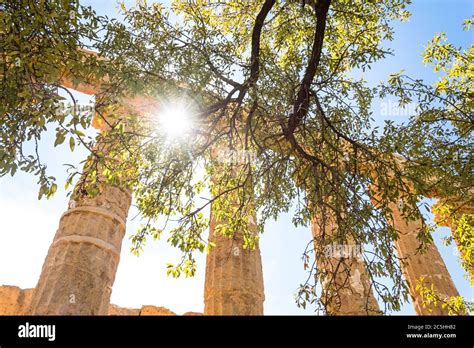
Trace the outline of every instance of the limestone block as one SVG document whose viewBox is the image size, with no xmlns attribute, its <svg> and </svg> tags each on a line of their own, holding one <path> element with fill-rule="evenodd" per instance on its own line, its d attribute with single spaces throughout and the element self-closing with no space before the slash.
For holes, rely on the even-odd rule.
<svg viewBox="0 0 474 348">
<path fill-rule="evenodd" d="M 160 307 L 149 305 L 143 305 L 141 309 L 139 315 L 142 316 L 174 316 L 177 314 L 164 307 Z"/>
<path fill-rule="evenodd" d="M 201 316 L 204 314 L 199 312 L 194 312 L 190 311 L 192 312 L 187 312 L 182 315 L 185 316 Z"/>
<path fill-rule="evenodd" d="M 140 313 L 140 309 L 132 308 L 119 307 L 119 306 L 112 304 L 110 304 L 109 309 L 108 315 L 113 316 L 138 316 Z"/>
</svg>

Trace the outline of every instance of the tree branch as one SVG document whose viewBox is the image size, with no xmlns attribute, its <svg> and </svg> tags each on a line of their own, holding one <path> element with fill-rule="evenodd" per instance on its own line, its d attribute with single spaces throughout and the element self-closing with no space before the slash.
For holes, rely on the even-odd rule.
<svg viewBox="0 0 474 348">
<path fill-rule="evenodd" d="M 308 111 L 310 96 L 310 86 L 313 80 L 319 65 L 321 56 L 326 26 L 326 20 L 331 0 L 318 0 L 314 8 L 316 15 L 317 22 L 313 41 L 313 45 L 310 59 L 299 89 L 297 95 L 297 97 L 293 106 L 293 113 L 288 121 L 288 125 L 286 130 L 284 130 L 285 134 L 293 133 L 296 128 L 306 115 Z"/>
<path fill-rule="evenodd" d="M 260 66 L 259 62 L 260 44 L 261 33 L 264 23 L 265 19 L 276 1 L 274 0 L 266 0 L 260 11 L 257 16 L 254 26 L 252 34 L 251 60 L 250 76 L 248 81 L 249 85 L 255 83 L 258 78 Z"/>
</svg>

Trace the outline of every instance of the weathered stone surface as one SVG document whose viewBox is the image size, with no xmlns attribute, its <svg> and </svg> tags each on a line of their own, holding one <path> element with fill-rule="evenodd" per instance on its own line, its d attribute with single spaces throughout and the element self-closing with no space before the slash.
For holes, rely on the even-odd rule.
<svg viewBox="0 0 474 348">
<path fill-rule="evenodd" d="M 264 290 L 262 266 L 260 252 L 258 245 L 252 250 L 243 248 L 243 238 L 242 233 L 237 233 L 231 238 L 220 235 L 216 236 L 214 232 L 218 223 L 211 213 L 209 241 L 217 245 L 207 254 L 204 299 L 204 315 L 263 315 Z M 256 229 L 256 226 L 251 224 L 252 228 Z"/>
<path fill-rule="evenodd" d="M 151 305 L 143 305 L 140 309 L 134 308 L 130 308 L 120 307 L 116 305 L 112 304 L 109 307 L 109 315 L 114 316 L 123 316 L 121 315 L 128 316 L 176 316 L 177 314 L 168 309 L 164 307 L 160 307 Z"/>
<path fill-rule="evenodd" d="M 0 315 L 24 315 L 28 314 L 28 310 L 30 305 L 34 289 L 24 289 L 14 286 L 2 285 L 4 286 L 0 286 Z M 169 316 L 177 315 L 168 308 L 149 305 L 145 305 L 140 308 L 130 308 L 120 307 L 111 303 L 108 309 L 108 315 L 115 316 L 133 316 L 146 315 Z M 188 312 L 183 315 L 202 315 L 202 313 Z"/>
<path fill-rule="evenodd" d="M 399 237 L 395 243 L 399 258 L 401 259 L 402 267 L 409 289 L 413 302 L 416 313 L 420 315 L 447 315 L 449 311 L 438 306 L 423 307 L 420 293 L 416 289 L 417 281 L 424 277 L 424 285 L 430 287 L 432 284 L 442 297 L 460 296 L 442 258 L 435 244 L 430 242 L 427 249 L 424 253 L 417 252 L 421 242 L 417 238 L 417 234 L 422 226 L 422 220 L 409 221 L 404 217 L 401 211 L 396 204 L 392 203 L 389 206 L 392 211 L 392 216 L 390 220 L 394 227 L 398 232 Z"/>
<path fill-rule="evenodd" d="M 174 316 L 177 314 L 164 307 L 159 307 L 150 305 L 146 305 L 141 308 L 139 315 L 144 316 Z"/>
<path fill-rule="evenodd" d="M 76 187 L 76 195 L 72 196 L 68 209 L 62 216 L 59 223 L 59 227 L 44 262 L 40 278 L 34 292 L 29 313 L 43 315 L 107 315 L 112 287 L 120 257 L 121 246 L 125 231 L 126 220 L 131 201 L 131 195 L 129 191 L 112 185 L 101 184 L 99 194 L 93 197 L 82 194 Z"/>
<path fill-rule="evenodd" d="M 313 217 L 311 224 L 311 228 L 315 246 L 316 256 L 316 264 L 318 269 L 318 273 L 323 276 L 322 281 L 322 299 L 327 315 L 380 315 L 381 313 L 376 299 L 373 294 L 370 281 L 368 276 L 363 258 L 357 256 L 355 252 L 360 249 L 353 243 L 343 243 L 348 251 L 354 252 L 354 254 L 340 255 L 338 252 L 333 254 L 325 248 L 337 245 L 335 235 L 337 232 L 337 225 L 331 213 L 319 210 Z"/>
<path fill-rule="evenodd" d="M 116 305 L 112 304 L 110 304 L 108 312 L 108 315 L 113 316 L 136 316 L 140 315 L 140 309 L 132 308 L 120 307 Z"/>
<path fill-rule="evenodd" d="M 229 222 L 218 220 L 215 205 L 211 204 L 211 209 L 209 231 L 209 242 L 215 245 L 207 255 L 206 264 L 204 299 L 204 315 L 263 315 L 264 287 L 262 265 L 258 240 L 254 249 L 249 248 L 243 249 L 244 234 L 249 233 L 255 236 L 258 232 L 256 214 L 248 217 L 247 230 L 238 231 L 230 238 L 216 232 L 220 224 L 224 225 Z M 233 177 L 238 178 L 243 175 L 242 171 L 243 165 L 239 156 L 231 156 L 238 151 L 238 143 L 237 148 L 229 149 L 223 145 L 216 146 L 213 150 L 212 155 L 218 162 L 227 162 L 230 166 L 223 166 L 221 170 L 230 170 Z M 239 207 L 240 205 L 238 195 L 234 192 L 225 198 L 230 200 L 230 204 Z M 214 177 L 212 182 L 217 185 L 214 189 L 218 192 L 222 192 L 219 184 Z M 228 156 L 237 158 L 226 158 Z"/>
<path fill-rule="evenodd" d="M 184 316 L 202 316 L 203 314 L 204 313 L 196 312 L 187 312 L 182 315 Z"/>
<path fill-rule="evenodd" d="M 0 286 L 0 315 L 23 315 L 26 313 L 31 300 L 32 294 L 34 289 L 22 289 L 18 287 L 14 286 L 2 285 L 4 286 Z"/>
</svg>

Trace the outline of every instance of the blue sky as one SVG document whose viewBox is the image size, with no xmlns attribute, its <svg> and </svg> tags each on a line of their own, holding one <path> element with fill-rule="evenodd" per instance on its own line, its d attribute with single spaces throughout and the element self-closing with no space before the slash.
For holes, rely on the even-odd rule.
<svg viewBox="0 0 474 348">
<path fill-rule="evenodd" d="M 72 153 L 66 148 L 53 149 L 54 135 L 50 131 L 42 140 L 42 154 L 48 165 L 50 171 L 58 180 L 59 186 L 57 194 L 51 199 L 38 201 L 36 178 L 19 172 L 14 178 L 8 177 L 0 178 L 0 253 L 0 284 L 16 285 L 26 288 L 35 286 L 45 257 L 58 225 L 61 214 L 66 210 L 67 204 L 66 192 L 62 187 L 65 181 L 65 163 L 79 164 L 88 154 L 80 146 Z M 205 255 L 198 256 L 198 272 L 194 278 L 173 279 L 166 276 L 166 263 L 176 261 L 180 254 L 166 243 L 166 236 L 159 242 L 150 242 L 141 256 L 137 258 L 130 253 L 130 243 L 126 236 L 123 244 L 120 263 L 112 295 L 112 302 L 121 306 L 136 307 L 147 304 L 167 307 L 179 314 L 189 311 L 203 312 L 203 296 Z M 437 33 L 443 31 L 447 33 L 449 41 L 455 45 L 466 47 L 473 42 L 473 34 L 462 31 L 461 21 L 474 13 L 474 2 L 470 0 L 415 0 L 409 8 L 413 15 L 407 23 L 394 23 L 395 39 L 386 45 L 395 50 L 395 55 L 375 64 L 364 76 L 369 84 L 375 84 L 387 78 L 390 73 L 405 69 L 406 73 L 416 78 L 421 78 L 430 83 L 436 80 L 431 68 L 423 66 L 421 54 L 426 43 Z M 265 232 L 261 240 L 261 247 L 266 294 L 265 314 L 313 314 L 311 309 L 303 310 L 296 307 L 293 298 L 296 289 L 306 276 L 300 257 L 311 236 L 309 228 L 295 228 L 291 222 L 291 214 L 282 214 L 277 221 L 269 221 L 265 226 Z M 440 228 L 433 236 L 460 293 L 468 299 L 474 300 L 473 288 L 469 284 L 457 260 L 457 251 L 454 246 L 446 247 L 441 243 L 441 238 L 449 233 L 448 228 Z M 100 13 L 113 16 L 117 7 L 112 0 L 83 1 L 90 4 Z M 376 102 L 373 109 L 376 122 L 381 123 L 385 117 L 402 122 L 404 117 L 392 115 L 380 117 L 380 105 Z M 127 227 L 128 235 L 137 230 L 139 219 L 131 220 L 136 214 L 136 209 L 131 208 Z M 411 304 L 406 304 L 399 314 L 414 314 Z M 84 104 L 90 99 L 86 96 L 76 94 Z M 134 2 L 126 1 L 127 6 Z"/>
</svg>

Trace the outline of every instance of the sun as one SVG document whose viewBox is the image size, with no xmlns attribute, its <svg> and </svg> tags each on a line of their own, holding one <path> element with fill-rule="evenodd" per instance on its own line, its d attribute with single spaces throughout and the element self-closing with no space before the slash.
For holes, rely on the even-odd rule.
<svg viewBox="0 0 474 348">
<path fill-rule="evenodd" d="M 159 133 L 166 137 L 169 140 L 181 140 L 185 139 L 191 135 L 194 127 L 194 125 L 191 108 L 182 101 L 170 101 L 164 104 L 163 104 L 157 116 L 157 125 Z"/>
</svg>

